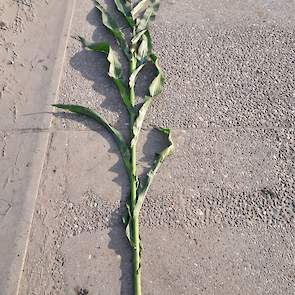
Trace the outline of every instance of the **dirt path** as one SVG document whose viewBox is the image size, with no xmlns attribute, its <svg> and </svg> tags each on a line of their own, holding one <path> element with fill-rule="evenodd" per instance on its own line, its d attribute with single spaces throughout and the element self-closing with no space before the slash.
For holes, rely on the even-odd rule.
<svg viewBox="0 0 295 295">
<path fill-rule="evenodd" d="M 266 0 L 250 1 L 190 0 L 180 1 L 168 0 L 163 2 L 157 21 L 153 26 L 155 49 L 159 54 L 167 79 L 166 91 L 153 105 L 144 127 L 139 156 L 142 172 L 152 161 L 154 153 L 161 149 L 161 139 L 150 129 L 154 125 L 172 127 L 177 150 L 157 176 L 142 213 L 142 238 L 144 243 L 143 274 L 143 287 L 146 295 L 209 295 L 213 294 L 232 295 L 295 294 L 294 219 L 295 215 L 294 192 L 295 135 L 294 128 L 295 69 L 294 65 L 295 41 L 294 1 Z M 55 116 L 50 129 L 32 130 L 39 127 L 44 115 L 34 121 L 28 134 L 47 137 L 49 145 L 39 152 L 43 167 L 38 167 L 41 177 L 37 199 L 19 295 L 37 294 L 66 295 L 79 294 L 102 295 L 131 294 L 130 248 L 123 234 L 120 217 L 128 191 L 126 175 L 112 139 L 100 128 L 76 116 L 60 113 Z M 58 98 L 60 102 L 80 103 L 95 108 L 124 133 L 127 118 L 118 102 L 118 94 L 106 75 L 108 65 L 100 55 L 84 51 L 76 40 L 69 39 Z M 90 1 L 77 0 L 70 35 L 80 34 L 92 40 L 110 40 Z M 3 134 L 3 150 L 7 150 L 8 135 Z M 137 89 L 141 94 L 146 81 L 142 78 Z"/>
</svg>

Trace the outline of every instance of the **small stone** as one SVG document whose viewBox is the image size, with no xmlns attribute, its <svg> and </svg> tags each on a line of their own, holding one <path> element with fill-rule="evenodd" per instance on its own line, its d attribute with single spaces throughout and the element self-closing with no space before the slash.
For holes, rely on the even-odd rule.
<svg viewBox="0 0 295 295">
<path fill-rule="evenodd" d="M 4 21 L 0 21 L 0 29 L 5 30 L 7 29 L 7 26 L 5 22 Z"/>
<path fill-rule="evenodd" d="M 196 214 L 199 216 L 204 216 L 204 212 L 200 209 L 196 209 Z"/>
</svg>

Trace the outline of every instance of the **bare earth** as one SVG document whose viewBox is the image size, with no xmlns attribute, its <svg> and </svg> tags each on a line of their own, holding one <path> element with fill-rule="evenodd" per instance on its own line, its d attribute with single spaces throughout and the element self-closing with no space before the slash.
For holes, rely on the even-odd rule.
<svg viewBox="0 0 295 295">
<path fill-rule="evenodd" d="M 176 152 L 166 162 L 157 176 L 142 212 L 143 267 L 143 287 L 145 295 L 238 295 L 295 295 L 295 200 L 295 151 L 294 113 L 295 109 L 295 2 L 290 0 L 221 0 L 165 0 L 162 4 L 157 20 L 152 29 L 154 44 L 167 78 L 165 93 L 155 101 L 147 118 L 141 140 L 139 155 L 140 167 L 143 172 L 151 164 L 154 153 L 162 149 L 162 138 L 151 129 L 155 125 L 173 128 Z M 59 113 L 53 116 L 49 104 L 55 101 L 77 103 L 93 107 L 119 129 L 125 132 L 127 119 L 116 90 L 106 76 L 107 63 L 101 55 L 85 51 L 76 40 L 68 36 L 79 34 L 95 41 L 111 40 L 101 23 L 91 1 L 79 0 L 73 1 L 33 1 L 29 3 L 5 0 L 0 6 L 0 153 L 0 252 L 1 294 L 37 295 L 127 295 L 131 294 L 131 263 L 130 251 L 120 220 L 128 190 L 127 176 L 115 145 L 109 135 L 101 127 L 74 115 Z M 141 96 L 149 78 L 148 72 L 138 83 L 138 92 Z"/>
</svg>

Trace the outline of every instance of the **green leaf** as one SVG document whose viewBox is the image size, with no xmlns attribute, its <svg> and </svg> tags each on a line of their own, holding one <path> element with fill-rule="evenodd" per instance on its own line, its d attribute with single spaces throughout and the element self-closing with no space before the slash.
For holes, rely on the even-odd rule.
<svg viewBox="0 0 295 295">
<path fill-rule="evenodd" d="M 114 78 L 113 80 L 119 92 L 121 97 L 122 97 L 123 102 L 127 109 L 130 114 L 134 113 L 134 109 L 131 104 L 130 99 L 129 90 L 125 84 L 121 79 L 116 79 Z"/>
<path fill-rule="evenodd" d="M 129 87 L 131 88 L 135 86 L 136 79 L 138 74 L 144 66 L 144 64 L 143 64 L 139 66 L 131 75 L 129 79 Z"/>
<path fill-rule="evenodd" d="M 101 12 L 102 17 L 102 21 L 104 25 L 108 28 L 117 41 L 119 45 L 127 57 L 129 59 L 131 56 L 130 52 L 129 47 L 124 34 L 120 29 L 119 27 L 115 21 L 100 4 L 98 1 L 94 1 L 97 9 Z"/>
<path fill-rule="evenodd" d="M 109 53 L 109 49 L 110 47 L 108 43 L 104 42 L 93 43 L 88 41 L 84 38 L 80 36 L 78 36 L 78 39 L 82 44 L 84 48 L 97 52 L 101 52 L 107 54 Z"/>
<path fill-rule="evenodd" d="M 141 42 L 137 50 L 136 57 L 140 64 L 146 63 L 149 59 L 152 53 L 153 46 L 150 34 L 148 30 L 144 30 L 142 35 L 141 36 Z M 153 61 L 152 58 L 151 60 Z"/>
<path fill-rule="evenodd" d="M 121 79 L 122 77 L 122 66 L 115 53 L 109 44 L 105 42 L 96 43 L 92 43 L 88 41 L 84 38 L 80 36 L 78 36 L 79 39 L 84 47 L 90 50 L 107 54 L 107 61 L 108 59 L 110 65 L 108 75 L 112 78 L 117 79 Z"/>
<path fill-rule="evenodd" d="M 147 30 L 142 30 L 144 31 L 141 31 L 138 33 L 131 39 L 131 43 L 134 45 L 136 45 L 139 41 L 141 39 L 142 35 L 146 33 Z"/>
<path fill-rule="evenodd" d="M 82 106 L 69 104 L 53 104 L 52 106 L 62 109 L 67 110 L 71 112 L 83 115 L 94 120 L 107 129 L 113 137 L 116 143 L 121 154 L 129 177 L 131 177 L 131 161 L 130 150 L 124 139 L 122 135 L 118 130 L 113 127 L 102 117 L 99 114 L 92 110 L 88 108 Z"/>
<path fill-rule="evenodd" d="M 148 30 L 146 29 L 145 29 L 136 34 L 134 38 L 131 41 L 134 48 L 138 47 L 137 50 L 136 55 L 137 61 L 138 59 L 140 63 L 146 63 L 152 53 L 153 46 L 150 34 Z M 136 44 L 138 44 L 141 39 L 141 42 L 139 46 Z"/>
<path fill-rule="evenodd" d="M 144 119 L 149 108 L 153 100 L 153 98 L 161 93 L 164 85 L 164 77 L 158 62 L 158 58 L 153 54 L 152 53 L 151 58 L 152 62 L 154 63 L 158 73 L 156 77 L 152 82 L 149 88 L 150 96 L 146 96 L 143 104 L 139 110 L 137 117 L 132 128 L 133 133 L 133 137 L 131 141 L 131 147 L 133 147 L 137 143 Z"/>
<path fill-rule="evenodd" d="M 131 141 L 131 149 L 137 143 L 140 133 L 145 116 L 152 102 L 153 98 L 154 97 L 147 97 L 149 96 L 145 97 L 145 101 L 139 110 L 138 115 L 136 119 L 132 128 L 133 133 L 133 137 Z"/>
<path fill-rule="evenodd" d="M 136 205 L 133 212 L 134 216 L 138 216 L 142 207 L 144 201 L 147 193 L 150 187 L 154 177 L 159 169 L 164 160 L 172 153 L 173 149 L 173 142 L 171 137 L 171 133 L 170 129 L 164 128 L 158 128 L 158 130 L 162 133 L 167 136 L 169 143 L 168 147 L 166 148 L 159 154 L 154 162 L 153 166 L 152 166 L 147 174 L 146 179 L 143 186 L 141 188 L 139 192 Z"/>
<path fill-rule="evenodd" d="M 107 60 L 108 60 L 110 65 L 108 75 L 112 78 L 117 79 L 121 79 L 122 77 L 122 66 L 114 51 L 113 51 L 111 47 L 109 47 L 109 51 L 108 53 Z"/>
<path fill-rule="evenodd" d="M 152 53 L 153 46 L 151 38 L 150 32 L 147 30 L 145 34 L 146 38 L 147 38 L 148 46 L 148 55 L 149 57 Z"/>
<path fill-rule="evenodd" d="M 121 0 L 114 0 L 116 6 L 119 12 L 121 12 L 125 18 L 129 26 L 132 28 L 135 26 L 135 23 L 131 14 L 131 4 L 129 2 Z"/>
<path fill-rule="evenodd" d="M 137 33 L 148 28 L 150 22 L 154 20 L 157 12 L 159 10 L 160 4 L 160 0 L 150 0 L 150 4 L 149 6 L 144 13 L 142 18 L 139 18 L 137 22 Z"/>
<path fill-rule="evenodd" d="M 108 75 L 112 78 L 118 90 L 129 113 L 133 113 L 134 112 L 130 99 L 130 94 L 129 90 L 125 84 L 122 79 L 122 66 L 111 47 L 110 48 L 109 53 L 107 58 L 110 64 L 109 71 Z"/>
<path fill-rule="evenodd" d="M 135 19 L 144 11 L 148 8 L 151 3 L 151 0 L 144 0 L 140 1 L 132 10 L 131 13 L 133 17 L 133 19 Z"/>
<path fill-rule="evenodd" d="M 149 88 L 150 96 L 154 97 L 155 96 L 159 95 L 162 91 L 164 86 L 165 79 L 159 64 L 157 56 L 153 54 L 151 54 L 151 60 L 154 64 L 158 72 L 157 76 L 156 77 L 152 82 Z"/>
<path fill-rule="evenodd" d="M 149 45 L 148 40 L 146 34 L 143 34 L 141 43 L 138 48 L 137 52 L 137 56 L 136 57 L 139 61 L 141 64 L 146 62 L 148 58 L 149 50 Z"/>
</svg>

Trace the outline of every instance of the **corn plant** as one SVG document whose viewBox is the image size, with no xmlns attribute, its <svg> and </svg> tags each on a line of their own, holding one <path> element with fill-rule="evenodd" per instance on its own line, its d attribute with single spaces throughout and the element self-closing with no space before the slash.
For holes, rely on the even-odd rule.
<svg viewBox="0 0 295 295">
<path fill-rule="evenodd" d="M 168 140 L 169 144 L 161 153 L 156 155 L 154 162 L 145 176 L 140 179 L 137 174 L 137 162 L 136 158 L 137 144 L 140 133 L 145 116 L 154 98 L 161 93 L 164 85 L 164 76 L 159 64 L 158 59 L 153 50 L 151 36 L 149 30 L 149 25 L 155 18 L 156 13 L 159 8 L 160 0 L 143 0 L 134 5 L 131 1 L 119 0 L 113 0 L 117 9 L 123 16 L 130 30 L 131 37 L 127 40 L 126 36 L 118 25 L 115 20 L 98 1 L 94 1 L 96 7 L 100 15 L 103 23 L 114 37 L 119 47 L 129 63 L 129 73 L 127 79 L 124 79 L 122 66 L 113 48 L 106 42 L 93 43 L 86 40 L 80 36 L 78 37 L 85 49 L 105 54 L 109 64 L 109 69 L 108 74 L 116 86 L 121 97 L 122 101 L 128 112 L 129 118 L 129 138 L 127 141 L 118 130 L 113 127 L 101 116 L 93 110 L 80 105 L 64 104 L 54 104 L 55 107 L 85 116 L 94 120 L 101 125 L 111 134 L 117 145 L 122 157 L 130 182 L 130 196 L 126 203 L 126 213 L 122 219 L 126 229 L 126 234 L 131 246 L 133 261 L 133 279 L 134 295 L 141 295 L 141 261 L 142 247 L 139 232 L 139 222 L 140 212 L 144 201 L 153 179 L 165 158 L 172 152 L 173 144 L 171 137 L 170 129 L 164 128 L 157 128 Z M 148 92 L 144 99 L 143 103 L 138 103 L 136 99 L 135 88 L 136 81 L 140 71 L 149 63 L 153 64 L 156 70 L 156 74 L 147 91 Z"/>
</svg>

